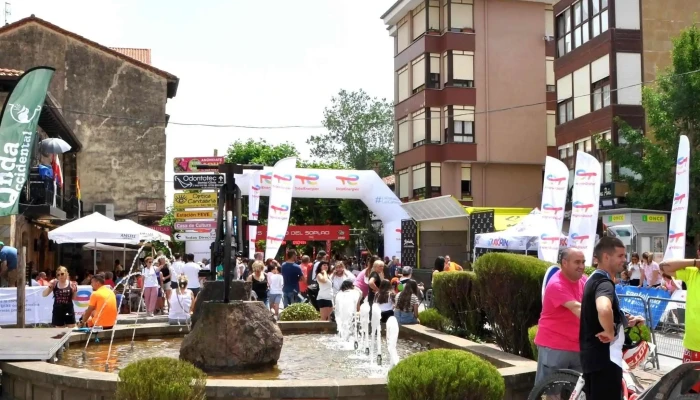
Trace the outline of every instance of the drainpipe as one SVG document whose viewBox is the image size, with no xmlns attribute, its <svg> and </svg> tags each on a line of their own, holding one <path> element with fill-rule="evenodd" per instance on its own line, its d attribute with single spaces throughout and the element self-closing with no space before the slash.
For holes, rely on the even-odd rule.
<svg viewBox="0 0 700 400">
<path fill-rule="evenodd" d="M 485 142 L 486 148 L 486 157 L 485 162 L 482 167 L 482 206 L 486 206 L 485 196 L 486 184 L 486 168 L 489 164 L 490 158 L 490 128 L 489 124 L 490 114 L 487 112 L 490 110 L 489 97 L 489 70 L 488 66 L 489 64 L 488 25 L 488 0 L 483 0 L 484 8 L 484 40 L 485 46 L 484 57 L 485 79 L 485 111 L 486 109 L 485 117 L 485 131 L 487 135 Z"/>
</svg>

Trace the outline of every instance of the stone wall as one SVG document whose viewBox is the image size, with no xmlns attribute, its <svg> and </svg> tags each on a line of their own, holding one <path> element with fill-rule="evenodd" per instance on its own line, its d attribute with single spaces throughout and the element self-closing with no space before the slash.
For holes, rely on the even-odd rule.
<svg viewBox="0 0 700 400">
<path fill-rule="evenodd" d="M 85 148 L 78 154 L 77 162 L 85 211 L 91 213 L 94 203 L 114 203 L 116 216 L 125 216 L 136 211 L 138 197 L 164 198 L 165 134 L 166 78 L 66 35 L 60 34 L 37 23 L 32 22 L 0 34 L 0 67 L 24 70 L 35 66 L 44 65 L 57 68 L 49 90 L 62 109 L 65 119 Z"/>
</svg>

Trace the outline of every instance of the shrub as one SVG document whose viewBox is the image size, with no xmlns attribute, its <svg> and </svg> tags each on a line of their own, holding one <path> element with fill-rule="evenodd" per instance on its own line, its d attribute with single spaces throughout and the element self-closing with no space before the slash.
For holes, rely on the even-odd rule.
<svg viewBox="0 0 700 400">
<path fill-rule="evenodd" d="M 456 272 L 440 273 L 436 274 L 432 283 L 434 302 L 435 306 L 439 313 L 449 319 L 454 330 L 458 332 L 460 331 L 477 336 L 482 336 L 484 332 L 484 320 L 479 304 L 475 287 L 476 276 L 474 272 L 468 271 Z"/>
<path fill-rule="evenodd" d="M 283 309 L 283 310 L 280 314 L 280 321 L 316 321 L 320 319 L 320 315 L 318 311 L 310 304 L 306 303 L 295 303 Z"/>
<path fill-rule="evenodd" d="M 505 391 L 505 381 L 499 372 L 493 365 L 477 356 L 462 350 L 437 349 L 419 353 L 410 356 L 402 360 L 390 370 L 387 379 L 387 386 L 390 400 L 499 400 L 503 398 Z"/>
<path fill-rule="evenodd" d="M 585 267 L 584 272 L 584 273 L 586 276 L 590 276 L 596 269 L 597 268 L 593 267 L 588 266 L 590 267 Z"/>
<path fill-rule="evenodd" d="M 435 308 L 431 308 L 423 311 L 419 313 L 419 318 L 420 324 L 440 331 L 445 331 L 448 327 L 451 321 L 445 317 L 438 312 Z"/>
<path fill-rule="evenodd" d="M 535 343 L 535 338 L 537 334 L 538 330 L 538 325 L 537 325 L 530 327 L 528 330 L 528 336 L 533 356 L 533 360 L 537 361 L 538 357 L 538 351 L 537 347 Z"/>
<path fill-rule="evenodd" d="M 187 362 L 167 357 L 157 357 L 144 359 L 130 364 L 119 372 L 118 377 L 116 397 L 121 400 L 206 400 L 205 390 L 206 380 L 206 374 L 191 364 Z"/>
<path fill-rule="evenodd" d="M 479 301 L 493 330 L 496 342 L 504 351 L 532 359 L 532 350 L 529 343 L 527 329 L 538 323 L 541 310 L 541 292 L 542 282 L 546 271 L 550 264 L 533 257 L 522 255 L 503 253 L 489 253 L 479 257 L 474 266 L 477 278 L 476 284 Z"/>
</svg>

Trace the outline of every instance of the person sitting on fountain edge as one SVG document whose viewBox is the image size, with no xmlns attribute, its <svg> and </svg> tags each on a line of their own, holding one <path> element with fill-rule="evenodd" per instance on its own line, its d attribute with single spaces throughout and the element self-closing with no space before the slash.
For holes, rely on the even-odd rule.
<svg viewBox="0 0 700 400">
<path fill-rule="evenodd" d="M 104 274 L 100 273 L 93 276 L 91 280 L 91 284 L 93 291 L 90 297 L 89 304 L 79 322 L 79 326 L 87 325 L 89 327 L 93 327 L 97 326 L 106 329 L 111 329 L 116 323 L 118 313 L 116 300 L 116 296 L 109 286 L 105 286 L 105 278 Z"/>
</svg>

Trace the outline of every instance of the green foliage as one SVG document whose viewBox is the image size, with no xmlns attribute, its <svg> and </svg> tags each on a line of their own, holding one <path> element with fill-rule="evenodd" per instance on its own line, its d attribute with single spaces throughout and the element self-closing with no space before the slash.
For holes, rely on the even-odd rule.
<svg viewBox="0 0 700 400">
<path fill-rule="evenodd" d="M 585 267 L 584 272 L 584 273 L 586 276 L 590 276 L 594 271 L 595 273 L 596 268 L 594 267 Z"/>
<path fill-rule="evenodd" d="M 450 320 L 439 313 L 437 309 L 433 308 L 429 308 L 419 313 L 419 318 L 420 324 L 440 331 L 444 331 L 448 328 L 450 324 Z"/>
<path fill-rule="evenodd" d="M 538 351 L 537 347 L 535 343 L 535 338 L 537 334 L 538 330 L 538 325 L 537 325 L 530 327 L 528 330 L 528 336 L 532 352 L 533 358 L 531 359 L 536 360 L 538 359 Z"/>
<path fill-rule="evenodd" d="M 501 400 L 505 393 L 505 382 L 498 370 L 490 363 L 467 351 L 459 350 L 438 349 L 414 354 L 402 360 L 388 372 L 387 385 L 390 400 Z"/>
<path fill-rule="evenodd" d="M 654 85 L 643 87 L 643 104 L 646 114 L 646 122 L 650 129 L 650 135 L 644 135 L 643 126 L 631 126 L 622 120 L 618 120 L 619 130 L 617 143 L 605 140 L 599 140 L 599 146 L 620 170 L 616 178 L 629 184 L 628 204 L 632 207 L 648 209 L 668 210 L 672 208 L 675 180 L 675 166 L 680 135 L 687 135 L 690 142 L 691 153 L 697 150 L 700 143 L 700 74 L 694 71 L 700 70 L 700 27 L 696 23 L 679 34 L 673 41 L 672 64 L 668 69 L 658 74 Z M 695 236 L 697 242 L 700 237 L 700 215 L 698 211 L 697 196 L 689 196 L 688 224 L 687 231 L 690 236 Z M 690 157 L 690 193 L 695 193 L 700 187 L 700 158 Z"/>
<path fill-rule="evenodd" d="M 626 328 L 627 333 L 629 337 L 633 342 L 637 342 L 641 340 L 648 342 L 651 342 L 651 336 L 650 329 L 645 325 L 637 325 L 637 326 Z"/>
<path fill-rule="evenodd" d="M 120 371 L 117 386 L 116 398 L 123 400 L 206 400 L 205 390 L 206 380 L 206 374 L 191 364 L 187 362 L 168 357 L 145 358 L 129 365 Z"/>
<path fill-rule="evenodd" d="M 283 309 L 283 310 L 280 314 L 280 321 L 316 321 L 320 319 L 320 315 L 316 309 L 310 304 L 306 303 L 295 303 Z"/>
<path fill-rule="evenodd" d="M 279 160 L 289 157 L 297 156 L 298 152 L 294 145 L 288 142 L 274 145 L 268 143 L 263 139 L 249 139 L 246 141 L 237 140 L 229 146 L 225 159 L 227 163 L 248 164 L 259 164 L 267 166 L 272 166 Z"/>
<path fill-rule="evenodd" d="M 529 343 L 527 329 L 538 322 L 541 310 L 541 288 L 545 273 L 550 264 L 533 257 L 523 255 L 503 253 L 488 253 L 478 258 L 474 266 L 477 279 L 477 291 L 480 305 L 484 310 L 494 332 L 496 342 L 504 351 L 532 359 L 532 350 Z"/>
<path fill-rule="evenodd" d="M 331 105 L 324 110 L 323 124 L 328 132 L 320 135 L 313 135 L 307 142 L 311 147 L 312 155 L 320 158 L 335 157 L 337 161 L 351 169 L 365 170 L 374 168 L 377 162 L 381 177 L 393 174 L 393 105 L 385 99 L 372 98 L 362 90 L 350 92 L 341 89 L 338 95 L 331 98 Z"/>
<path fill-rule="evenodd" d="M 457 271 L 436 274 L 432 282 L 434 301 L 435 307 L 442 315 L 449 319 L 455 332 L 463 336 L 470 334 L 474 335 L 478 337 L 483 335 L 484 331 L 484 320 L 483 320 L 476 289 L 476 273 L 469 271 Z"/>
<path fill-rule="evenodd" d="M 173 232 L 175 222 L 174 211 L 173 207 L 168 207 L 165 214 L 158 223 L 159 226 L 169 226 Z M 170 241 L 170 251 L 174 253 L 183 253 L 185 248 L 184 242 Z M 168 245 L 158 242 L 154 242 L 153 244 L 155 251 L 163 251 L 167 256 L 170 252 L 164 248 Z"/>
</svg>

